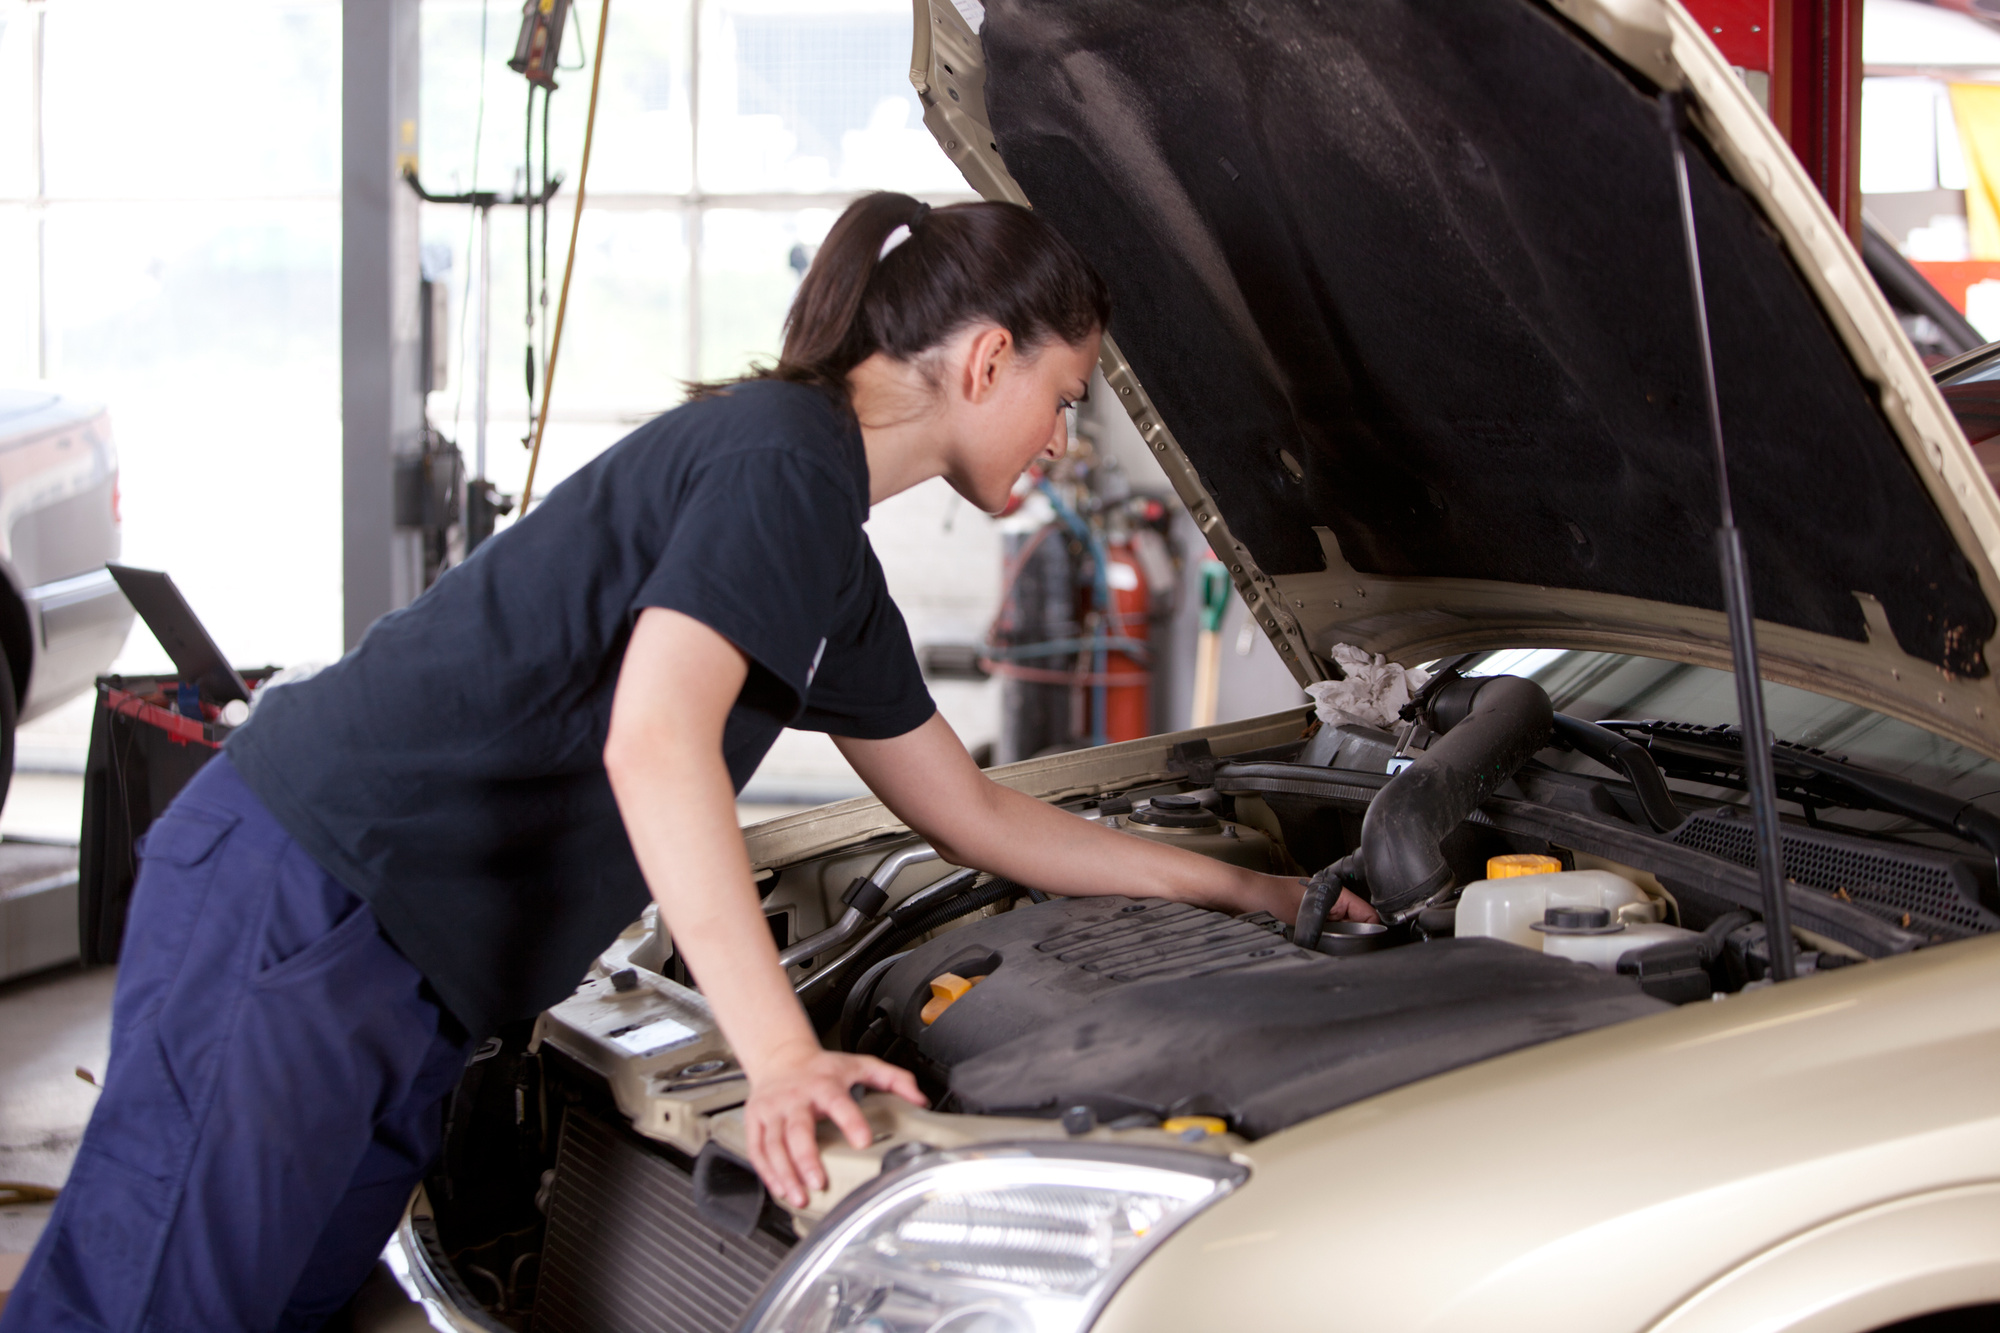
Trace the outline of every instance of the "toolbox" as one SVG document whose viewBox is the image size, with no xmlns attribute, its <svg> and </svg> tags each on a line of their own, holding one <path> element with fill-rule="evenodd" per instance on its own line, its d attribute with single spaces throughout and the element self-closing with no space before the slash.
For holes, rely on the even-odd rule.
<svg viewBox="0 0 2000 1333">
<path fill-rule="evenodd" d="M 79 945 L 85 966 L 117 962 L 137 864 L 134 843 L 205 763 L 216 754 L 231 728 L 217 718 L 215 706 L 189 703 L 209 715 L 199 720 L 178 710 L 194 693 L 180 677 L 100 676 L 85 769 L 79 856 Z M 276 673 L 269 667 L 241 673 L 253 688 Z"/>
<path fill-rule="evenodd" d="M 137 866 L 136 842 L 221 745 L 231 729 L 246 717 L 253 689 L 277 673 L 270 667 L 240 673 L 230 666 L 172 580 L 162 572 L 112 565 L 107 568 L 173 662 L 177 674 L 156 676 L 100 676 L 85 769 L 79 853 L 78 920 L 80 955 L 85 966 L 117 962 Z"/>
</svg>

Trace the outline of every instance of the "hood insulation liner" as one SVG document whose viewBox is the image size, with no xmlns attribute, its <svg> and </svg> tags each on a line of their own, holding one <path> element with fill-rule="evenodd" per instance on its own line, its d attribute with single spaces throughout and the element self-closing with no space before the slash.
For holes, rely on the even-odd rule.
<svg viewBox="0 0 2000 1333">
<path fill-rule="evenodd" d="M 984 29 L 988 105 L 1003 160 L 1042 214 L 1079 245 L 1112 285 L 1117 305 L 1112 331 L 1235 533 L 1269 575 L 1322 570 L 1321 526 L 1353 567 L 1376 575 L 1466 578 L 1602 592 L 1719 611 L 1716 490 L 1669 154 L 1649 87 L 1530 0 L 1250 0 L 1229 6 L 1153 0 L 992 0 Z M 1857 591 L 1878 598 L 1902 650 L 1960 676 L 1981 677 L 1995 612 L 1816 302 L 1755 207 L 1704 154 L 1690 161 L 1738 520 L 1746 536 L 1759 618 L 1854 641 L 1867 638 Z M 1281 449 L 1303 465 L 1299 482 L 1280 461 Z"/>
</svg>

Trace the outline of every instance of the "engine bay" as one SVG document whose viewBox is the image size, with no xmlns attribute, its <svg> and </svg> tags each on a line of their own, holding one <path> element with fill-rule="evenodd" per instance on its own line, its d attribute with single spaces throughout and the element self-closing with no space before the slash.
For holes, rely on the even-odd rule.
<svg viewBox="0 0 2000 1333">
<path fill-rule="evenodd" d="M 1178 904 L 1095 897 L 1029 905 L 915 949 L 883 977 L 871 1000 L 890 1061 L 915 1068 L 944 1104 L 970 1115 L 1044 1116 L 1061 1111 L 1077 1122 L 1148 1127 L 1185 1117 L 1213 1117 L 1251 1140 L 1383 1091 L 1512 1050 L 1666 1009 L 1634 981 L 1491 939 L 1448 939 L 1340 958 L 1301 949 L 1269 927 Z M 926 1023 L 940 973 L 982 980 Z"/>
<path fill-rule="evenodd" d="M 1619 724 L 1619 731 L 1560 717 L 1533 682 L 1501 675 L 1447 682 L 1401 735 L 1357 724 L 1307 725 L 1283 744 L 1218 757 L 1204 740 L 1173 746 L 1167 769 L 1057 800 L 1077 818 L 1312 884 L 1297 920 L 1228 915 L 1179 902 L 1111 896 L 1059 898 L 944 860 L 908 832 L 863 840 L 777 866 L 757 884 L 775 942 L 823 1042 L 909 1068 L 932 1102 L 926 1111 L 876 1093 L 861 1100 L 876 1141 L 861 1151 L 822 1135 L 830 1186 L 796 1213 L 777 1207 L 747 1170 L 740 1109 L 749 1085 L 651 909 L 612 945 L 571 999 L 482 1048 L 453 1102 L 444 1159 L 419 1206 L 416 1225 L 441 1266 L 501 1325 L 559 1329 L 619 1325 L 605 1302 L 641 1298 L 648 1284 L 734 1291 L 703 1326 L 726 1327 L 791 1246 L 851 1190 L 913 1154 L 1000 1142 L 1095 1139 L 1220 1154 L 1343 1106 L 1507 1053 L 1771 983 L 1747 817 L 1727 790 L 1691 788 L 1691 774 L 1717 779 L 1727 767 L 1729 737 Z M 1997 929 L 1995 868 L 1974 828 L 1953 847 L 1787 822 L 1784 835 L 1797 967 L 1809 974 Z M 1326 900 L 1343 885 L 1372 900 L 1383 924 L 1324 921 Z M 1820 761 L 1799 762 L 1812 782 L 1860 782 Z"/>
</svg>

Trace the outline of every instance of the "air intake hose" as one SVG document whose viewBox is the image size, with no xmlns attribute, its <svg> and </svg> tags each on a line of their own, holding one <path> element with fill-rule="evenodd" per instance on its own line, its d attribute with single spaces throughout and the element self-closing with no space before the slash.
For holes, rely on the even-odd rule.
<svg viewBox="0 0 2000 1333">
<path fill-rule="evenodd" d="M 1362 825 L 1361 852 L 1373 904 L 1386 919 L 1400 919 L 1452 884 L 1453 875 L 1441 851 L 1441 842 L 1551 737 L 1554 710 L 1546 693 L 1535 683 L 1512 675 L 1451 680 L 1426 702 L 1425 720 L 1438 738 L 1372 800 Z"/>
</svg>

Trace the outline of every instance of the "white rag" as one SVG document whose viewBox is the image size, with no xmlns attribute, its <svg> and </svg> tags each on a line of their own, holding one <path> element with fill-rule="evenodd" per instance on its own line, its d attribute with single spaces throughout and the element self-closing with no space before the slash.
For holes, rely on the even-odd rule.
<svg viewBox="0 0 2000 1333">
<path fill-rule="evenodd" d="M 1428 683 L 1431 674 L 1419 668 L 1407 668 L 1345 643 L 1333 647 L 1331 657 L 1344 673 L 1343 680 L 1315 682 L 1305 687 L 1314 702 L 1318 719 L 1329 725 L 1358 723 L 1391 731 L 1399 725 L 1399 711 Z"/>
<path fill-rule="evenodd" d="M 327 663 L 308 661 L 283 668 L 254 688 L 249 705 L 249 712 L 253 713 L 270 691 L 311 678 L 326 667 Z"/>
</svg>

